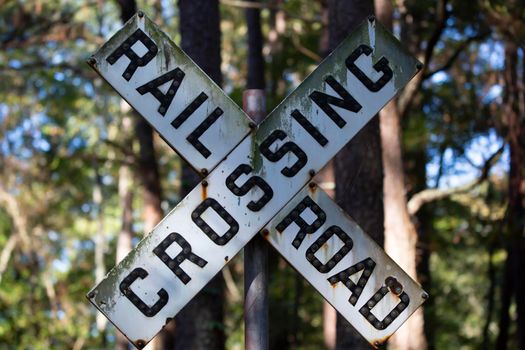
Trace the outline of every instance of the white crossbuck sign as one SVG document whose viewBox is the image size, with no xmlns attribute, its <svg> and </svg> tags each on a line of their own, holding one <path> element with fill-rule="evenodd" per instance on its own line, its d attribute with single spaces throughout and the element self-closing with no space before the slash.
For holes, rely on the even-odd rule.
<svg viewBox="0 0 525 350">
<path fill-rule="evenodd" d="M 288 261 L 375 347 L 384 342 L 426 299 L 426 293 L 324 193 L 311 182 L 312 178 L 421 68 L 420 63 L 405 51 L 394 37 L 372 18 L 361 25 L 257 127 L 231 99 L 215 84 L 148 18 L 140 11 L 88 61 L 97 72 L 152 125 L 172 148 L 206 178 L 175 207 L 132 252 L 107 275 L 88 295 L 89 300 L 138 348 L 142 348 L 206 285 L 238 251 L 257 234 L 263 232 L 270 243 Z"/>
</svg>

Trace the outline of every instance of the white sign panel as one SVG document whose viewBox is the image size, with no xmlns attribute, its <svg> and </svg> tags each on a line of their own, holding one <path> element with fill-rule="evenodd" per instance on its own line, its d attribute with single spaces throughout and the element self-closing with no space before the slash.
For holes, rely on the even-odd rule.
<svg viewBox="0 0 525 350">
<path fill-rule="evenodd" d="M 375 347 L 385 342 L 408 318 L 424 301 L 428 296 L 414 280 L 409 276 L 324 192 L 311 182 L 309 186 L 305 186 L 266 227 L 265 236 L 279 253 L 318 290 L 329 303 L 362 335 Z"/>
<path fill-rule="evenodd" d="M 94 69 L 136 110 L 151 124 L 168 144 L 199 172 L 205 169 L 204 173 L 212 170 L 250 131 L 249 124 L 251 120 L 211 79 L 146 16 L 141 17 L 136 15 L 88 60 Z"/>
<path fill-rule="evenodd" d="M 365 22 L 348 38 L 289 96 L 269 116 L 258 128 L 251 133 L 212 171 L 208 177 L 173 209 L 153 231 L 96 287 L 88 295 L 92 303 L 108 317 L 138 348 L 144 346 L 229 260 L 283 208 L 286 204 L 395 94 L 417 71 L 417 61 L 400 48 L 394 38 L 382 27 L 373 22 Z"/>
</svg>

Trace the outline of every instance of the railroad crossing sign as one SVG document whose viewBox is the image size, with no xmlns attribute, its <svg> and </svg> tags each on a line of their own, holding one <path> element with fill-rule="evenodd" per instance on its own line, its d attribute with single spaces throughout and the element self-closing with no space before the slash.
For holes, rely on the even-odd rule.
<svg viewBox="0 0 525 350">
<path fill-rule="evenodd" d="M 276 249 L 374 346 L 385 340 L 423 303 L 426 293 L 403 271 L 325 194 L 311 182 L 312 177 L 420 70 L 420 63 L 403 49 L 398 41 L 372 17 L 355 30 L 330 56 L 257 127 L 153 22 L 140 11 L 89 59 L 91 66 L 155 128 L 170 146 L 206 177 L 155 227 L 151 233 L 88 294 L 89 299 L 137 348 L 142 348 L 257 233 L 262 232 Z"/>
</svg>

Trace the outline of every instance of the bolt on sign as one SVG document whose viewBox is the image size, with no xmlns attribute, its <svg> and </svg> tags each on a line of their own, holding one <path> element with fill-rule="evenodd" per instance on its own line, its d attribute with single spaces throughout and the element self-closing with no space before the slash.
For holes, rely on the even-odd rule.
<svg viewBox="0 0 525 350">
<path fill-rule="evenodd" d="M 257 127 L 155 24 L 140 11 L 87 61 L 94 69 L 153 126 L 171 147 L 206 177 L 155 227 L 151 233 L 88 294 L 89 299 L 136 347 L 141 348 L 161 330 L 253 236 L 262 231 L 272 245 L 375 347 L 386 340 L 422 303 L 426 296 L 422 289 L 404 272 L 335 204 L 311 182 L 312 177 L 421 69 L 421 64 L 401 47 L 400 43 L 372 17 L 360 26 Z"/>
</svg>

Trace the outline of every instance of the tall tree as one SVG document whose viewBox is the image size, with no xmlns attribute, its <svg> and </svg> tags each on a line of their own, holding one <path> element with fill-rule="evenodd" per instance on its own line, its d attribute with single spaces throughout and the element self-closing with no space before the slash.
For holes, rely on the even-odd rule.
<svg viewBox="0 0 525 350">
<path fill-rule="evenodd" d="M 501 310 L 499 322 L 499 332 L 496 344 L 497 349 L 507 349 L 509 344 L 510 310 L 513 300 L 515 301 L 517 318 L 516 339 L 514 343 L 518 345 L 520 349 L 525 349 L 525 283 L 522 276 L 525 264 L 525 95 L 523 84 L 525 80 L 523 53 L 525 49 L 525 20 L 523 16 L 525 5 L 524 1 L 508 1 L 503 3 L 489 0 L 485 1 L 478 1 L 489 23 L 502 35 L 505 48 L 505 57 L 503 71 L 503 101 L 499 123 L 499 131 L 508 143 L 510 158 L 508 185 L 508 205 L 506 215 L 507 242 L 506 247 L 507 256 L 504 271 L 504 279 L 501 291 Z M 521 50 L 521 60 L 523 67 L 519 67 L 520 57 Z"/>
<path fill-rule="evenodd" d="M 513 41 L 506 41 L 505 56 L 504 79 L 505 86 L 503 112 L 502 119 L 510 152 L 510 164 L 508 190 L 507 227 L 508 232 L 507 243 L 507 259 L 505 265 L 504 281 L 501 298 L 501 312 L 499 324 L 500 332 L 496 344 L 499 349 L 508 349 L 508 334 L 510 326 L 510 319 L 509 310 L 513 299 L 515 298 L 517 309 L 517 343 L 520 349 L 525 349 L 525 283 L 522 276 L 525 266 L 525 121 L 525 117 L 523 104 L 524 92 L 520 87 L 518 63 L 518 46 Z"/>
<path fill-rule="evenodd" d="M 337 312 L 333 306 L 325 300 L 323 300 L 323 336 L 324 344 L 327 350 L 334 350 L 336 345 Z M 323 25 L 323 29 L 320 36 L 319 45 L 319 51 L 320 57 L 324 59 L 330 53 L 329 40 L 329 32 L 328 28 L 329 18 L 328 0 L 319 0 L 320 8 L 320 17 Z M 335 184 L 334 161 L 330 160 L 325 166 L 316 176 L 314 179 L 323 190 L 333 199 L 335 199 Z"/>
<path fill-rule="evenodd" d="M 162 197 L 162 192 L 157 159 L 154 145 L 153 130 L 146 120 L 136 113 L 134 113 L 135 119 L 135 131 L 139 144 L 138 169 L 137 174 L 143 187 L 144 215 L 143 213 L 145 234 L 149 233 L 163 217 L 163 211 L 161 207 Z M 126 22 L 136 13 L 136 4 L 135 0 L 117 0 L 120 7 L 122 23 Z"/>
<path fill-rule="evenodd" d="M 95 179 L 93 189 L 93 201 L 95 209 L 94 214 L 96 223 L 95 244 L 95 275 L 97 283 L 101 281 L 106 274 L 106 268 L 104 258 L 107 251 L 107 246 L 104 228 L 104 222 L 102 180 L 102 176 L 100 172 L 99 166 L 95 161 L 94 165 Z M 96 320 L 97 328 L 101 333 L 102 337 L 105 337 L 106 331 L 107 319 L 101 313 L 97 313 Z"/>
<path fill-rule="evenodd" d="M 340 206 L 353 217 L 356 221 L 378 244 L 383 245 L 383 239 L 382 168 L 381 159 L 381 149 L 378 118 L 373 118 L 335 158 L 336 199 Z M 374 5 L 372 0 L 328 0 L 329 16 L 329 44 L 331 51 L 353 30 L 369 16 L 374 13 Z M 338 315 L 337 322 L 336 349 L 369 349 L 369 345 L 350 325 L 342 316 Z"/>
<path fill-rule="evenodd" d="M 166 338 L 164 342 L 167 347 L 179 350 L 193 349 L 198 350 L 219 350 L 224 349 L 225 338 L 223 324 L 224 312 L 223 308 L 224 294 L 224 283 L 222 275 L 218 274 L 176 316 L 175 339 Z M 178 4 L 180 16 L 181 47 L 204 72 L 209 75 L 211 79 L 219 85 L 222 83 L 220 48 L 221 33 L 220 26 L 220 17 L 218 0 L 179 0 Z M 183 196 L 187 194 L 196 184 L 201 179 L 187 165 L 183 170 L 182 178 L 183 184 Z"/>
<path fill-rule="evenodd" d="M 158 165 L 154 143 L 153 130 L 146 120 L 137 113 L 133 113 L 135 120 L 135 131 L 139 144 L 139 154 L 137 160 L 138 165 L 136 173 L 142 186 L 142 193 L 144 209 L 143 215 L 144 223 L 144 234 L 148 234 L 157 224 L 163 218 L 163 211 L 161 207 L 162 197 L 162 193 Z M 136 13 L 137 9 L 135 0 L 117 0 L 120 10 L 121 21 L 125 23 Z M 156 349 L 160 347 L 157 344 L 159 340 L 155 340 L 148 345 L 148 349 Z M 123 339 L 119 335 L 117 347 L 124 343 Z"/>
<path fill-rule="evenodd" d="M 132 249 L 133 227 L 133 202 L 132 169 L 129 164 L 123 164 L 119 167 L 118 180 L 118 190 L 119 202 L 121 209 L 121 229 L 117 237 L 116 260 L 117 265 Z M 132 119 L 127 115 L 123 118 L 121 130 L 127 142 L 131 142 L 130 137 L 132 133 Z M 118 329 L 116 333 L 115 350 L 126 350 L 130 347 L 127 339 Z M 125 159 L 130 163 L 134 160 L 130 153 Z M 127 113 L 130 108 L 121 104 L 121 109 Z"/>
<path fill-rule="evenodd" d="M 402 153 L 402 143 L 401 117 L 398 107 L 398 99 L 396 98 L 388 103 L 380 113 L 380 128 L 384 177 L 383 190 L 385 250 L 413 279 L 417 280 L 416 263 L 416 246 L 418 235 L 407 208 L 407 203 Z M 423 311 L 420 307 L 391 338 L 390 343 L 394 349 L 419 350 L 426 350 L 426 342 L 424 332 Z M 391 0 L 375 0 L 376 17 L 390 30 L 392 30 L 393 9 Z"/>
<path fill-rule="evenodd" d="M 156 152 L 154 146 L 153 130 L 146 120 L 136 113 L 134 113 L 135 117 L 135 133 L 138 139 L 140 147 L 138 161 L 138 169 L 137 173 L 143 188 L 144 214 L 144 226 L 145 234 L 148 234 L 163 217 L 163 211 L 161 207 L 162 197 L 162 193 Z M 137 11 L 135 0 L 118 0 L 121 13 L 121 19 L 123 23 L 127 22 Z"/>
</svg>

